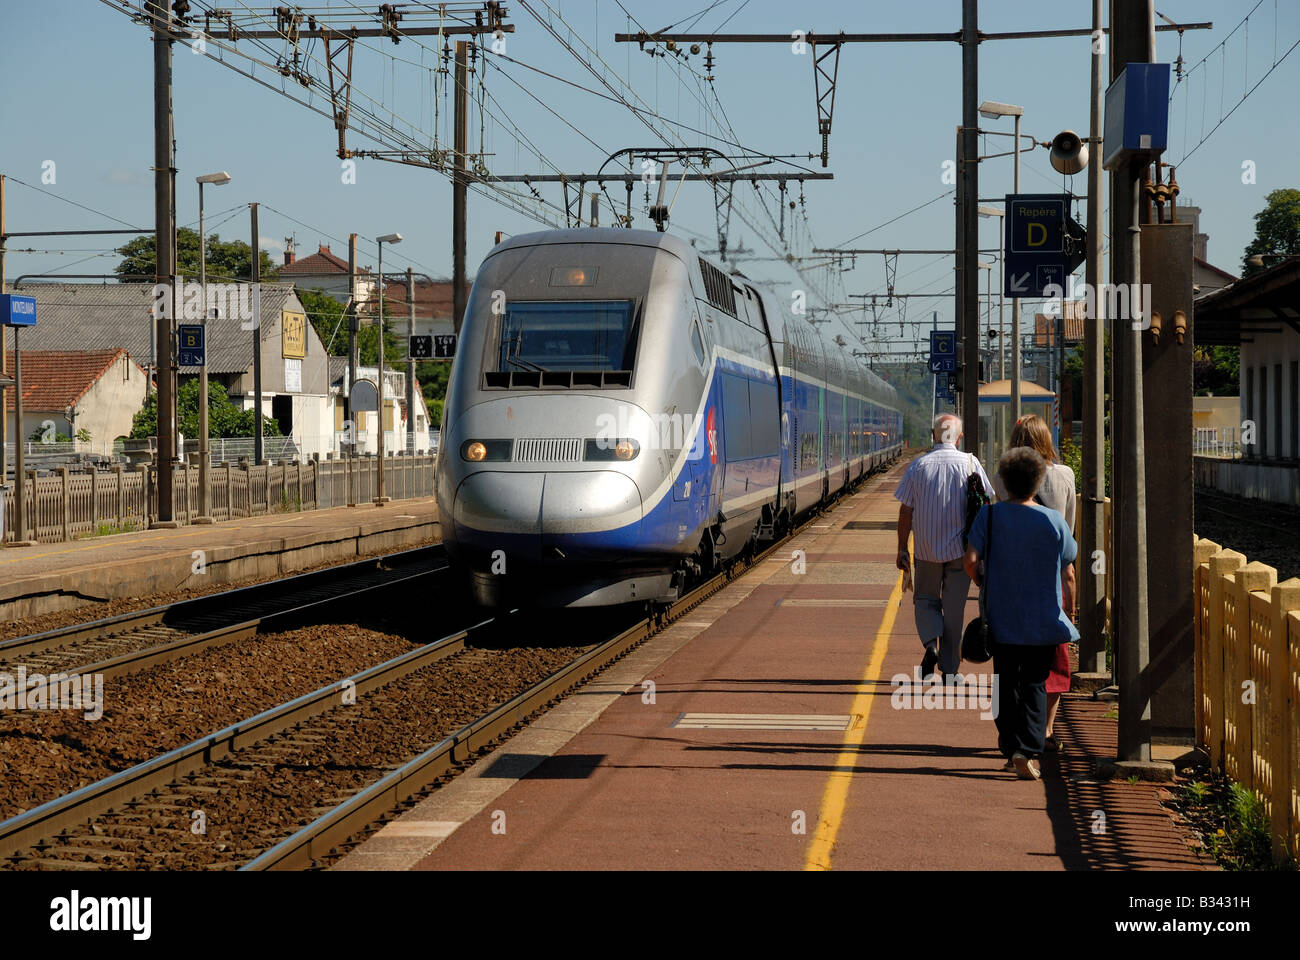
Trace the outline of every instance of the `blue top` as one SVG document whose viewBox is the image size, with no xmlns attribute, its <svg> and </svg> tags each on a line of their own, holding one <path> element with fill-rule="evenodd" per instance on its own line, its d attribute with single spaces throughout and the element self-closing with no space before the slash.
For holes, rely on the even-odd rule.
<svg viewBox="0 0 1300 960">
<path fill-rule="evenodd" d="M 1077 546 L 1062 516 L 1058 512 L 1038 504 L 999 503 L 995 505 L 994 544 L 986 571 L 987 594 L 985 604 L 990 627 L 996 642 L 1020 645 L 1054 645 L 1079 639 L 1079 634 L 1062 609 L 1061 572 L 1076 558 Z M 987 541 L 990 506 L 980 509 L 970 532 L 970 546 L 983 558 Z"/>
</svg>

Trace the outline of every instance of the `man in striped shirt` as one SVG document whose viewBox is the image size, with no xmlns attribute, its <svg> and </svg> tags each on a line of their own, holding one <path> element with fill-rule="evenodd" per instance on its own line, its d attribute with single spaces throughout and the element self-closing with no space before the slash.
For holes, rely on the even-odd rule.
<svg viewBox="0 0 1300 960">
<path fill-rule="evenodd" d="M 967 477 L 976 472 L 988 497 L 994 497 L 994 490 L 978 459 L 956 448 L 963 435 L 962 421 L 953 414 L 940 414 L 932 424 L 933 448 L 909 465 L 894 495 L 901 503 L 898 524 L 898 569 L 906 571 L 912 566 L 908 548 L 909 535 L 913 537 L 915 558 L 914 601 L 916 626 L 926 651 L 920 669 L 923 680 L 938 666 L 949 679 L 959 672 L 961 660 L 960 651 L 970 580 L 963 567 Z"/>
</svg>

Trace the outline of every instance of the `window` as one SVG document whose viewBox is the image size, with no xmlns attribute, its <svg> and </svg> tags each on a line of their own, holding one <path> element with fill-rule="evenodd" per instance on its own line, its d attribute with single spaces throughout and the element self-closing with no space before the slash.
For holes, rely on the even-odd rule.
<svg viewBox="0 0 1300 960">
<path fill-rule="evenodd" d="M 535 301 L 510 303 L 502 319 L 498 361 L 498 371 L 529 370 L 533 372 L 631 370 L 637 336 L 632 301 Z"/>
<path fill-rule="evenodd" d="M 748 383 L 744 378 L 722 373 L 723 399 L 724 439 L 726 458 L 727 462 L 748 459 L 752 456 Z"/>
<path fill-rule="evenodd" d="M 692 322 L 691 343 L 697 360 L 701 365 L 705 364 L 706 355 L 704 347 L 697 322 Z"/>
<path fill-rule="evenodd" d="M 1283 384 L 1282 365 L 1279 363 L 1274 365 L 1274 441 L 1272 449 L 1274 457 L 1282 457 L 1285 453 L 1283 449 Z"/>
<path fill-rule="evenodd" d="M 1268 366 L 1260 366 L 1259 371 L 1259 404 L 1260 420 L 1266 420 L 1268 397 Z M 1257 439 L 1259 456 L 1263 457 L 1268 455 L 1269 446 L 1267 440 L 1267 429 L 1257 421 Z"/>
</svg>

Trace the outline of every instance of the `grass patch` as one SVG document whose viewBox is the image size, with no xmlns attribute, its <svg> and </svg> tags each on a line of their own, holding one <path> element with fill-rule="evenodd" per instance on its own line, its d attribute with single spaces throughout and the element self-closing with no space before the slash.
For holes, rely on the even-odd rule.
<svg viewBox="0 0 1300 960">
<path fill-rule="evenodd" d="M 1273 859 L 1270 825 L 1264 805 L 1253 792 L 1217 773 L 1203 772 L 1195 779 L 1187 783 L 1176 796 L 1175 805 L 1197 830 L 1206 849 L 1224 869 L 1248 871 L 1296 871 L 1297 865 L 1293 857 L 1279 863 Z"/>
<path fill-rule="evenodd" d="M 282 490 L 280 499 L 274 510 L 278 513 L 301 512 L 302 508 L 301 499 L 297 496 L 290 497 L 287 490 Z"/>
<path fill-rule="evenodd" d="M 138 528 L 132 521 L 124 521 L 120 526 L 115 524 L 104 521 L 100 521 L 94 530 L 80 535 L 75 539 L 89 539 L 129 532 L 133 532 Z"/>
</svg>

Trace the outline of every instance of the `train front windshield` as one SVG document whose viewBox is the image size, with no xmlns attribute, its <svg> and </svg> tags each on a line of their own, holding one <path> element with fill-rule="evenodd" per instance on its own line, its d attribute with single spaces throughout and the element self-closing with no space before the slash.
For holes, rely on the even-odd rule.
<svg viewBox="0 0 1300 960">
<path fill-rule="evenodd" d="M 535 301 L 509 302 L 502 320 L 498 371 L 631 371 L 637 338 L 633 301 Z"/>
</svg>

